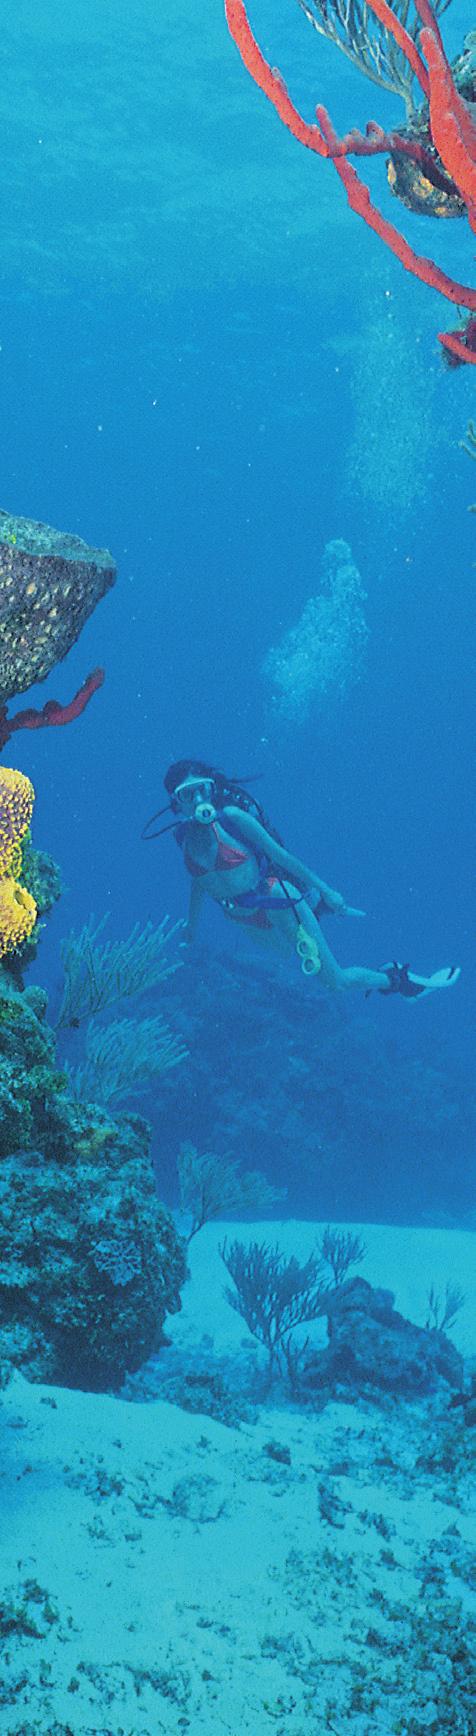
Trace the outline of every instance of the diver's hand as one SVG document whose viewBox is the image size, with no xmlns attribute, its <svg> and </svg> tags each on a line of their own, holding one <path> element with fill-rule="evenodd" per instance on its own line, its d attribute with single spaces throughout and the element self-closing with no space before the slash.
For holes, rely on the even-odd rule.
<svg viewBox="0 0 476 1736">
<path fill-rule="evenodd" d="M 325 892 L 321 892 L 318 906 L 316 914 L 319 914 L 319 907 L 322 914 L 332 914 L 341 917 L 345 916 L 364 917 L 366 913 L 362 910 L 348 905 L 344 898 L 338 893 L 326 887 Z"/>
<path fill-rule="evenodd" d="M 345 915 L 347 910 L 346 902 L 340 893 L 331 889 L 326 886 L 325 891 L 321 891 L 319 903 L 323 906 L 324 912 L 336 915 Z"/>
<path fill-rule="evenodd" d="M 339 892 L 334 892 L 330 894 L 329 907 L 333 914 L 339 916 L 344 916 L 347 912 L 347 906 L 344 898 Z"/>
</svg>

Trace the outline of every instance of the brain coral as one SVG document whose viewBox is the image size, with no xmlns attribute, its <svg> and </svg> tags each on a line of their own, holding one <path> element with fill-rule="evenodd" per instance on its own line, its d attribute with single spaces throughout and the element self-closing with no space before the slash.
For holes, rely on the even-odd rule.
<svg viewBox="0 0 476 1736">
<path fill-rule="evenodd" d="M 22 839 L 30 826 L 34 800 L 34 789 L 28 777 L 14 768 L 0 767 L 0 877 L 19 870 L 19 847 Z"/>
<path fill-rule="evenodd" d="M 80 538 L 62 533 L 46 525 L 0 511 L 0 707 L 48 675 L 53 666 L 64 657 L 78 637 L 85 622 L 105 592 L 114 582 L 116 569 L 108 550 L 91 548 Z"/>
</svg>

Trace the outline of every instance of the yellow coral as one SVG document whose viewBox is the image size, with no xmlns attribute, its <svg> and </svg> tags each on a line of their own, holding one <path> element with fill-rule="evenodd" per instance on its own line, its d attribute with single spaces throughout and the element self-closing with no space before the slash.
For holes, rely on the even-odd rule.
<svg viewBox="0 0 476 1736">
<path fill-rule="evenodd" d="M 34 799 L 34 790 L 29 778 L 19 770 L 1 766 L 0 771 L 0 876 L 15 874 L 19 872 L 21 862 L 20 847 L 21 841 L 28 829 L 31 821 Z"/>
<path fill-rule="evenodd" d="M 11 859 L 8 865 L 8 871 L 15 879 L 19 880 L 21 875 L 22 861 L 22 851 L 20 843 L 12 844 L 11 855 Z"/>
<path fill-rule="evenodd" d="M 31 894 L 19 884 L 17 878 L 21 871 L 21 843 L 30 825 L 34 800 L 34 789 L 28 777 L 14 768 L 0 767 L 0 959 L 6 954 L 16 950 L 31 934 L 37 918 L 37 907 Z"/>
<path fill-rule="evenodd" d="M 14 951 L 30 936 L 37 918 L 37 907 L 31 894 L 11 876 L 5 876 L 0 881 L 0 959 L 6 954 Z"/>
</svg>

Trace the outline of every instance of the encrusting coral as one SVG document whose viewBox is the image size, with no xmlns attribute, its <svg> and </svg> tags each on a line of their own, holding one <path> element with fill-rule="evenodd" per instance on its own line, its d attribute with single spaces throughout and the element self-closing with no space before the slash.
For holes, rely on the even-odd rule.
<svg viewBox="0 0 476 1736">
<path fill-rule="evenodd" d="M 22 882 L 35 900 L 39 917 L 45 916 L 60 897 L 62 890 L 62 880 L 60 870 L 50 853 L 33 846 L 30 835 L 28 833 L 22 845 L 22 855 L 21 874 Z"/>
<path fill-rule="evenodd" d="M 0 1365 L 20 1367 L 28 1378 L 99 1390 L 119 1387 L 126 1372 L 136 1370 L 160 1344 L 164 1317 L 180 1308 L 180 1289 L 186 1274 L 185 1250 L 169 1215 L 157 1199 L 150 1159 L 148 1127 L 138 1116 L 113 1117 L 96 1106 L 75 1104 L 68 1093 L 66 1076 L 55 1065 L 54 1034 L 45 1021 L 46 995 L 38 987 L 19 994 L 0 968 Z"/>
</svg>

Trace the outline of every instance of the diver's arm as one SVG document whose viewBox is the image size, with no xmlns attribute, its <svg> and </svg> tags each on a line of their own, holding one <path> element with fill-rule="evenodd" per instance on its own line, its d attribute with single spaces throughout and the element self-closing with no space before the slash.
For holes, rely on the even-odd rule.
<svg viewBox="0 0 476 1736">
<path fill-rule="evenodd" d="M 337 912 L 345 909 L 345 902 L 341 895 L 332 889 L 300 860 L 277 843 L 261 824 L 245 811 L 236 807 L 229 806 L 223 810 L 226 830 L 226 815 L 229 814 L 231 820 L 238 825 L 241 835 L 253 845 L 254 849 L 267 855 L 274 865 L 306 894 L 317 893 L 330 911 Z"/>
<path fill-rule="evenodd" d="M 190 888 L 189 911 L 187 924 L 184 930 L 183 940 L 182 944 L 191 945 L 195 941 L 200 913 L 205 894 L 204 889 L 198 879 L 193 879 Z"/>
</svg>

